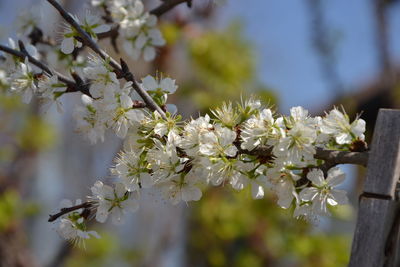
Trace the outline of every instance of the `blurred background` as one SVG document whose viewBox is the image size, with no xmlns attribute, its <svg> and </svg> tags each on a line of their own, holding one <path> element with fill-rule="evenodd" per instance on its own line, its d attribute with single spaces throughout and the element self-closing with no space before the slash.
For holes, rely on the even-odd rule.
<svg viewBox="0 0 400 267">
<path fill-rule="evenodd" d="M 122 227 L 92 224 L 103 238 L 86 242 L 86 248 L 75 247 L 62 240 L 54 230 L 55 226 L 47 222 L 48 214 L 53 213 L 62 199 L 84 198 L 95 180 L 108 178 L 112 161 L 122 143 L 110 133 L 105 143 L 92 146 L 74 131 L 75 125 L 70 114 L 81 98 L 76 93 L 63 96 L 64 113 L 60 114 L 53 108 L 43 113 L 38 103 L 25 105 L 16 97 L 8 96 L 3 88 L 0 94 L 0 266 L 147 266 L 151 267 L 212 266 L 256 267 L 261 266 L 346 266 L 349 256 L 357 206 L 357 200 L 364 169 L 343 165 L 348 178 L 344 188 L 349 191 L 352 205 L 333 210 L 333 217 L 312 224 L 293 219 L 290 211 L 279 209 L 272 194 L 261 200 L 253 200 L 248 192 L 235 192 L 229 188 L 209 188 L 200 202 L 172 206 L 159 197 L 156 192 L 149 190 L 142 195 L 140 211 L 131 215 Z M 302 105 L 314 115 L 320 115 L 335 105 L 343 105 L 352 118 L 361 113 L 368 126 L 367 140 L 370 144 L 374 122 L 379 108 L 400 108 L 400 0 L 251 0 L 227 0 L 226 4 L 217 6 L 206 0 L 193 0 L 193 8 L 189 9 L 183 4 L 160 19 L 160 26 L 168 44 L 158 51 L 158 58 L 150 64 L 142 62 L 128 62 L 138 77 L 159 72 L 177 79 L 178 93 L 170 100 L 184 117 L 196 116 L 228 100 L 235 101 L 252 94 L 273 105 L 283 114 L 287 114 L 292 106 Z M 7 43 L 7 36 L 16 37 L 13 26 L 19 13 L 34 6 L 43 5 L 44 22 L 42 27 L 45 32 L 57 38 L 61 22 L 55 11 L 39 0 L 0 0 L 0 42 Z M 64 0 L 65 8 L 77 14 L 84 14 L 85 0 Z M 159 1 L 144 0 L 149 9 L 158 5 Z M 112 53 L 109 41 L 103 41 L 102 46 Z"/>
</svg>

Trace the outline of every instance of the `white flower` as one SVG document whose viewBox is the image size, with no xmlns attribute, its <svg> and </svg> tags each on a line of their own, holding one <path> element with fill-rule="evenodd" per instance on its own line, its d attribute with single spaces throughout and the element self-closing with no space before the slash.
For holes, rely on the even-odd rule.
<svg viewBox="0 0 400 267">
<path fill-rule="evenodd" d="M 285 162 L 301 166 L 306 165 L 309 163 L 313 162 L 314 158 L 313 157 L 316 152 L 313 143 L 316 138 L 316 132 L 314 129 L 307 127 L 302 124 L 298 123 L 288 131 L 286 137 L 280 139 L 278 144 L 274 146 L 273 151 L 274 155 L 278 157 L 276 161 L 281 163 Z"/>
<path fill-rule="evenodd" d="M 202 135 L 209 132 L 213 127 L 210 122 L 210 118 L 207 114 L 206 116 L 202 117 L 192 120 L 184 126 L 183 135 L 180 146 L 183 148 L 188 155 L 193 157 L 199 153 L 199 147 L 201 136 Z"/>
<path fill-rule="evenodd" d="M 144 60 L 146 61 L 150 61 L 154 59 L 156 55 L 155 47 L 164 45 L 165 41 L 162 36 L 160 31 L 156 27 L 157 21 L 157 17 L 146 12 L 144 12 L 142 1 L 117 1 L 111 7 L 111 14 L 119 23 L 121 29 L 120 32 L 124 39 L 123 45 L 125 52 L 131 56 L 136 60 L 143 54 Z"/>
<path fill-rule="evenodd" d="M 335 108 L 329 112 L 326 117 L 322 121 L 322 125 L 321 123 L 320 129 L 322 133 L 330 135 L 334 137 L 336 142 L 340 145 L 345 144 L 349 144 L 355 139 L 365 140 L 364 139 L 365 125 L 365 121 L 361 119 L 357 119 L 352 123 L 350 125 L 348 114 L 344 114 Z"/>
<path fill-rule="evenodd" d="M 285 134 L 283 128 L 283 119 L 279 117 L 276 121 L 272 115 L 272 111 L 269 109 L 264 109 L 257 115 L 253 116 L 248 120 L 244 123 L 243 128 L 241 132 L 241 137 L 243 141 L 240 148 L 251 151 L 256 147 L 260 145 L 274 145 L 280 137 L 284 137 Z"/>
<path fill-rule="evenodd" d="M 108 1 L 111 2 L 109 8 L 112 16 L 115 21 L 121 24 L 121 26 L 126 27 L 126 24 L 130 21 L 140 18 L 144 11 L 144 6 L 142 2 L 143 1 L 135 0 L 115 0 L 113 1 Z"/>
<path fill-rule="evenodd" d="M 299 198 L 295 188 L 295 182 L 300 179 L 300 177 L 284 167 L 276 166 L 276 167 L 268 169 L 266 173 L 269 184 L 272 188 L 272 189 L 276 194 L 278 198 L 278 205 L 283 208 L 286 209 L 290 207 L 295 198 L 298 203 Z"/>
<path fill-rule="evenodd" d="M 130 89 L 132 86 L 132 82 L 127 82 L 121 90 L 117 97 L 117 103 L 111 102 L 110 104 L 106 104 L 103 114 L 104 117 L 108 117 L 107 121 L 107 125 L 113 128 L 117 136 L 121 138 L 125 138 L 130 126 L 140 123 L 144 118 L 144 114 L 142 110 L 138 109 L 133 109 L 133 101 L 129 95 Z"/>
<path fill-rule="evenodd" d="M 254 163 L 249 163 L 238 160 L 235 165 L 235 167 L 240 173 L 240 174 L 232 176 L 230 183 L 234 189 L 238 190 L 242 190 L 249 185 L 251 186 L 251 192 L 253 199 L 260 199 L 264 197 L 264 188 L 263 186 L 265 177 L 263 176 L 261 171 L 259 171 L 257 167 L 256 169 Z"/>
<path fill-rule="evenodd" d="M 189 202 L 190 201 L 197 201 L 201 199 L 202 193 L 200 189 L 196 186 L 199 182 L 197 176 L 191 172 L 186 175 L 182 173 L 175 176 L 169 180 L 159 185 L 163 193 L 170 202 L 174 205 L 178 204 L 181 201 Z"/>
<path fill-rule="evenodd" d="M 261 108 L 261 101 L 253 96 L 249 97 L 251 98 L 245 100 L 244 102 L 242 98 L 242 104 L 241 106 L 243 110 L 247 113 L 251 113 L 251 112 L 260 108 Z"/>
<path fill-rule="evenodd" d="M 89 239 L 91 235 L 97 238 L 100 238 L 96 231 L 87 231 L 86 226 L 84 219 L 81 215 L 82 209 L 78 209 L 67 215 L 64 215 L 59 221 L 57 229 L 58 234 L 65 239 L 70 240 L 74 242 L 78 242 L 80 240 L 85 239 Z M 65 199 L 60 203 L 60 209 L 65 208 L 72 207 L 73 203 L 69 200 Z M 80 205 L 82 200 L 78 199 L 74 205 Z"/>
<path fill-rule="evenodd" d="M 100 237 L 96 231 L 85 231 L 86 227 L 83 221 L 83 217 L 77 220 L 76 221 L 70 218 L 61 218 L 57 229 L 58 234 L 65 239 L 70 240 L 76 242 L 80 239 L 89 239 L 91 235 L 92 236 L 97 238 L 101 238 Z"/>
<path fill-rule="evenodd" d="M 218 108 L 212 111 L 212 113 L 223 125 L 231 128 L 236 126 L 239 122 L 240 117 L 238 111 L 237 113 L 237 109 L 233 107 L 231 102 L 228 103 L 224 102 L 221 108 Z"/>
<path fill-rule="evenodd" d="M 167 180 L 184 169 L 185 163 L 188 159 L 179 157 L 176 148 L 174 144 L 174 136 L 171 132 L 168 136 L 168 139 L 165 145 L 158 140 L 154 138 L 154 147 L 148 151 L 147 156 L 149 162 L 153 170 L 153 179 L 155 183 L 161 182 Z"/>
<path fill-rule="evenodd" d="M 90 89 L 90 93 L 93 98 L 107 98 L 114 97 L 115 91 L 119 90 L 120 84 L 115 73 L 113 71 L 109 64 L 100 58 L 96 57 L 92 57 L 89 61 L 89 66 L 84 68 L 83 71 L 86 77 L 86 78 L 90 79 L 91 84 Z"/>
<path fill-rule="evenodd" d="M 92 144 L 94 144 L 100 139 L 103 143 L 104 139 L 104 135 L 106 127 L 105 128 L 105 123 L 101 116 L 99 116 L 99 110 L 98 112 L 99 107 L 97 105 L 98 102 L 93 100 L 93 99 L 86 95 L 82 95 L 81 99 L 84 105 L 85 106 L 78 106 L 74 111 L 73 116 L 77 123 L 77 131 L 78 131 L 86 135 Z"/>
<path fill-rule="evenodd" d="M 147 91 L 155 93 L 160 92 L 158 93 L 167 94 L 174 94 L 177 89 L 177 85 L 175 84 L 175 80 L 174 80 L 170 78 L 162 78 L 157 80 L 153 77 L 149 75 L 142 79 L 142 81 L 141 86 Z"/>
<path fill-rule="evenodd" d="M 115 168 L 111 169 L 112 173 L 119 176 L 128 191 L 132 192 L 140 189 L 141 188 L 150 188 L 153 184 L 152 179 L 148 169 L 145 166 L 146 163 L 142 161 L 140 157 L 140 153 L 131 151 L 129 152 L 122 152 L 116 160 L 116 164 Z"/>
<path fill-rule="evenodd" d="M 124 184 L 120 183 L 115 184 L 114 189 L 110 186 L 104 184 L 100 181 L 97 181 L 91 189 L 93 195 L 91 198 L 98 203 L 96 214 L 96 221 L 103 223 L 107 220 L 108 216 L 111 216 L 111 219 L 114 224 L 119 224 L 123 222 L 123 218 L 125 213 L 129 212 L 135 212 L 139 208 L 138 201 L 133 199 L 132 195 L 126 191 Z"/>
<path fill-rule="evenodd" d="M 341 205 L 348 203 L 348 200 L 345 191 L 341 190 L 333 189 L 335 187 L 343 182 L 345 178 L 345 174 L 338 168 L 331 168 L 328 172 L 327 179 L 325 179 L 323 172 L 319 169 L 314 169 L 307 174 L 307 178 L 312 182 L 312 187 L 308 187 L 303 189 L 299 194 L 300 198 L 304 201 L 308 201 L 312 202 L 312 209 L 314 213 L 323 215 L 328 213 L 326 204 L 328 204 L 332 206 Z"/>
<path fill-rule="evenodd" d="M 101 23 L 101 19 L 100 16 L 95 16 L 87 13 L 82 24 L 76 16 L 70 14 L 73 19 L 78 23 L 85 32 L 87 32 L 94 41 L 97 41 L 97 34 L 100 33 L 105 32 L 110 30 L 110 26 L 105 24 Z M 79 37 L 79 33 L 69 24 L 65 25 L 65 29 L 63 35 L 63 40 L 61 44 L 61 51 L 65 54 L 70 54 L 74 51 L 75 47 L 78 48 L 82 47 L 82 43 L 75 38 Z"/>
<path fill-rule="evenodd" d="M 61 45 L 61 51 L 65 54 L 70 54 L 74 51 L 75 47 L 79 48 L 82 47 L 82 43 L 78 41 L 75 37 L 79 36 L 80 35 L 76 31 L 71 25 L 67 24 L 64 27 L 63 39 Z M 70 14 L 73 19 L 79 24 L 81 24 L 80 23 L 79 19 L 75 16 L 71 14 Z"/>
<path fill-rule="evenodd" d="M 179 133 L 180 129 L 180 128 L 177 123 L 177 118 L 173 116 L 167 117 L 166 119 L 162 119 L 159 115 L 159 114 L 156 110 L 155 115 L 157 118 L 160 117 L 158 121 L 154 127 L 154 133 L 161 137 L 167 135 L 171 132 L 172 132 L 176 140 L 175 139 L 176 146 L 180 141 Z"/>
<path fill-rule="evenodd" d="M 294 107 L 290 109 L 291 116 L 283 118 L 285 125 L 288 129 L 286 133 L 286 136 L 280 139 L 278 144 L 274 145 L 273 154 L 279 158 L 275 161 L 283 165 L 292 164 L 302 167 L 306 166 L 315 162 L 313 157 L 315 153 L 315 143 L 317 136 L 318 119 L 309 117 L 308 115 L 308 111 L 301 107 Z"/>
<path fill-rule="evenodd" d="M 62 107 L 59 98 L 66 90 L 67 88 L 64 84 L 59 82 L 57 76 L 52 76 L 50 77 L 46 75 L 41 75 L 43 76 L 39 79 L 38 86 L 38 94 L 39 92 L 42 99 L 50 104 L 54 102 L 56 102 L 58 111 L 61 113 L 62 111 Z"/>
<path fill-rule="evenodd" d="M 225 161 L 219 160 L 211 162 L 212 161 L 210 161 L 205 164 L 204 163 L 209 158 L 202 158 L 203 164 L 206 168 L 208 172 L 207 178 L 207 182 L 210 183 L 215 186 L 218 186 L 232 180 L 239 180 L 239 176 L 243 175 L 242 173 L 235 168 L 235 161 L 231 160 Z"/>
<path fill-rule="evenodd" d="M 110 25 L 104 24 L 103 24 L 101 20 L 101 16 L 97 15 L 90 14 L 90 12 L 87 12 L 83 22 L 81 25 L 82 29 L 84 29 L 96 42 L 97 40 L 97 34 L 100 33 L 106 32 L 110 30 Z"/>
<path fill-rule="evenodd" d="M 307 127 L 314 128 L 318 125 L 318 120 L 319 119 L 310 117 L 307 110 L 300 106 L 296 106 L 298 107 L 293 107 L 289 110 L 291 115 L 287 118 L 286 117 L 286 122 L 289 127 L 289 128 L 294 127 L 294 125 L 298 123 L 302 124 Z"/>
<path fill-rule="evenodd" d="M 234 157 L 238 151 L 236 147 L 233 143 L 236 139 L 236 133 L 228 128 L 224 127 L 220 125 L 215 125 L 214 131 L 210 131 L 205 133 L 200 136 L 200 143 L 199 152 L 204 155 L 209 156 L 223 156 Z"/>
<path fill-rule="evenodd" d="M 24 63 L 20 63 L 19 68 L 18 68 L 10 75 L 11 86 L 10 90 L 17 93 L 22 94 L 22 99 L 24 103 L 29 103 L 31 100 L 34 93 L 37 89 L 37 87 L 35 83 L 35 78 L 28 61 L 28 58 L 26 58 Z"/>
<path fill-rule="evenodd" d="M 41 17 L 42 18 L 43 17 L 43 13 L 40 6 L 33 6 L 35 7 L 31 7 L 31 9 L 22 11 L 18 16 L 17 20 L 16 21 L 16 26 L 18 30 L 18 33 L 22 35 L 22 36 L 26 36 L 32 33 L 33 29 L 36 27 L 40 28 Z"/>
</svg>

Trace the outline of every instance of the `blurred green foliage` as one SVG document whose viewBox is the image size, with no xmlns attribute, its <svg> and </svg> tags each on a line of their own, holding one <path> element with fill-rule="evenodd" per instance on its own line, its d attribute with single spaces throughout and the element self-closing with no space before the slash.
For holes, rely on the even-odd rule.
<svg viewBox="0 0 400 267">
<path fill-rule="evenodd" d="M 56 135 L 52 126 L 38 113 L 36 104 L 28 105 L 22 103 L 20 97 L 9 93 L 8 88 L 6 84 L 0 84 L 0 189 L 0 236 L 9 229 L 19 224 L 22 219 L 39 214 L 40 206 L 36 203 L 22 197 L 19 191 L 21 185 L 24 181 L 24 170 L 15 170 L 21 166 L 29 168 L 25 164 L 24 160 L 29 160 L 38 152 L 49 148 L 54 144 Z"/>
<path fill-rule="evenodd" d="M 14 223 L 22 218 L 22 217 L 36 215 L 39 211 L 39 207 L 36 203 L 26 201 L 22 201 L 19 194 L 16 190 L 12 189 L 8 189 L 0 194 L 0 233 L 7 231 L 11 227 L 13 227 Z"/>
<path fill-rule="evenodd" d="M 77 247 L 73 249 L 73 253 L 71 255 L 67 260 L 65 267 L 79 267 L 83 266 L 88 267 L 104 267 L 115 266 L 124 262 L 126 266 L 128 262 L 136 262 L 141 258 L 141 254 L 131 249 L 126 249 L 121 246 L 120 242 L 116 236 L 104 231 L 100 233 L 101 238 L 99 239 L 93 238 L 86 241 L 83 246 L 83 249 Z"/>
<path fill-rule="evenodd" d="M 5 192 L 3 192 L 0 196 L 0 232 L 2 232 L 8 229 L 19 216 L 18 217 L 19 212 L 19 208 L 21 205 L 19 196 L 17 192 L 13 190 L 9 190 Z"/>
<path fill-rule="evenodd" d="M 255 63 L 254 50 L 250 42 L 243 38 L 241 27 L 239 23 L 232 23 L 229 27 L 222 31 L 207 31 L 188 39 L 188 51 L 191 68 L 194 79 L 190 81 L 190 84 L 184 84 L 183 93 L 189 95 L 201 109 L 219 106 L 222 101 L 231 100 L 238 100 L 241 96 L 246 97 L 249 93 L 254 93 L 262 90 L 254 90 L 255 74 Z"/>
<path fill-rule="evenodd" d="M 321 267 L 346 266 L 348 260 L 350 240 L 349 236 L 328 234 L 314 231 L 315 227 L 304 221 L 292 218 L 290 211 L 279 208 L 271 196 L 261 200 L 252 199 L 249 191 L 231 192 L 231 188 L 214 188 L 207 191 L 203 199 L 197 204 L 193 206 L 189 235 L 189 252 L 190 266 L 233 266 L 237 267 L 254 266 L 300 266 Z"/>
</svg>

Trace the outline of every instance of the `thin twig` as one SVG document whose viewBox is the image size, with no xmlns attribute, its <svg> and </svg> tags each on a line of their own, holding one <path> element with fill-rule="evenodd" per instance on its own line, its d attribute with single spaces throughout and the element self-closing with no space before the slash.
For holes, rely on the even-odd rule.
<svg viewBox="0 0 400 267">
<path fill-rule="evenodd" d="M 134 75 L 130 72 L 128 68 L 122 68 L 120 64 L 97 45 L 97 43 L 91 38 L 87 32 L 85 32 L 69 13 L 55 0 L 47 0 L 74 29 L 79 33 L 81 41 L 90 48 L 104 60 L 109 61 L 110 67 L 111 65 L 119 78 L 124 78 L 128 81 L 131 81 L 133 89 L 137 92 L 146 104 L 151 110 L 156 111 L 165 119 L 166 117 L 165 112 L 155 102 L 149 94 L 142 88 L 138 85 L 136 79 L 135 81 Z"/>
<path fill-rule="evenodd" d="M 53 215 L 49 215 L 49 217 L 48 222 L 52 222 L 56 220 L 60 217 L 66 214 L 76 210 L 84 208 L 84 209 L 92 207 L 93 203 L 91 202 L 84 202 L 84 203 L 74 206 L 66 208 L 62 208 L 59 212 Z"/>
</svg>

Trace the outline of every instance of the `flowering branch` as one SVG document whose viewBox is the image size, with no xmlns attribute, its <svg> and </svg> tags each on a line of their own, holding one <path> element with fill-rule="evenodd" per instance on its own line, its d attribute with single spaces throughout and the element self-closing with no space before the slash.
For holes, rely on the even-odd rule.
<svg viewBox="0 0 400 267">
<path fill-rule="evenodd" d="M 146 104 L 151 110 L 156 111 L 165 119 L 165 112 L 157 105 L 149 94 L 143 89 L 138 85 L 132 73 L 121 58 L 121 65 L 111 57 L 103 50 L 101 49 L 85 30 L 83 30 L 73 17 L 55 0 L 47 0 L 50 4 L 54 6 L 60 14 L 79 34 L 82 39 L 83 43 L 93 50 L 97 54 L 104 60 L 108 62 L 114 69 L 118 77 L 124 78 L 128 81 L 132 82 L 132 87 L 140 96 Z"/>
<path fill-rule="evenodd" d="M 85 94 L 89 94 L 89 90 L 88 90 L 87 86 L 84 85 L 78 86 L 77 83 L 63 75 L 59 73 L 54 70 L 51 70 L 48 66 L 31 56 L 27 51 L 22 41 L 17 42 L 19 43 L 20 51 L 16 50 L 0 44 L 0 51 L 2 51 L 9 54 L 19 58 L 23 60 L 27 58 L 29 62 L 36 66 L 42 70 L 46 73 L 52 76 L 52 75 L 56 75 L 60 81 L 66 84 L 67 86 L 67 92 L 77 92 L 79 91 Z"/>
</svg>

